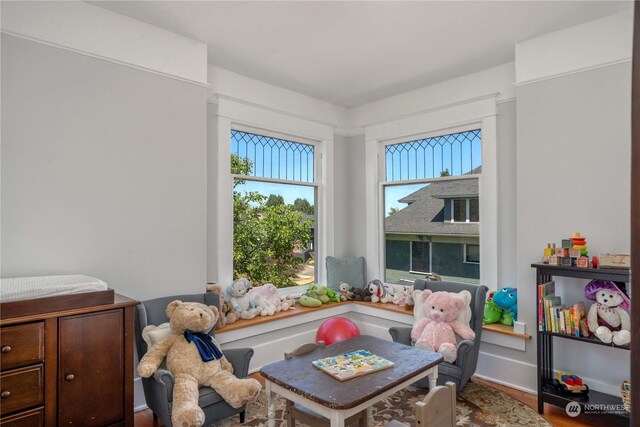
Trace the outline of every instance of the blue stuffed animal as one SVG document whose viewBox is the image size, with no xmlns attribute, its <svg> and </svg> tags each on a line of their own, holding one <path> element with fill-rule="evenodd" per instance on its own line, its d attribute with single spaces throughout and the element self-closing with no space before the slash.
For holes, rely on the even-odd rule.
<svg viewBox="0 0 640 427">
<path fill-rule="evenodd" d="M 500 322 L 506 325 L 511 326 L 517 319 L 518 310 L 517 307 L 517 288 L 506 287 L 499 290 L 493 296 L 493 301 L 498 308 L 502 309 L 502 315 L 500 318 Z"/>
</svg>

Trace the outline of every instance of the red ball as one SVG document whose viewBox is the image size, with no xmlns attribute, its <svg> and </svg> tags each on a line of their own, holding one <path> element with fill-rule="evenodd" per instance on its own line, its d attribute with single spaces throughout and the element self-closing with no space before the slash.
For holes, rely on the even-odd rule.
<svg viewBox="0 0 640 427">
<path fill-rule="evenodd" d="M 344 317 L 336 317 L 325 320 L 319 327 L 316 334 L 316 341 L 324 341 L 326 345 L 329 345 L 349 339 L 360 335 L 360 330 L 354 322 Z"/>
</svg>

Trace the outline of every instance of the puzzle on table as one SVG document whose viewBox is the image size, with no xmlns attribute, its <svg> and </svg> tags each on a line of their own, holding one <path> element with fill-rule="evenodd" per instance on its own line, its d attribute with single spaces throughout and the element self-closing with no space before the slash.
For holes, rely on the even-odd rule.
<svg viewBox="0 0 640 427">
<path fill-rule="evenodd" d="M 394 366 L 394 363 L 390 361 L 365 350 L 358 350 L 313 361 L 312 365 L 320 369 L 338 380 L 342 381 L 354 378 Z"/>
</svg>

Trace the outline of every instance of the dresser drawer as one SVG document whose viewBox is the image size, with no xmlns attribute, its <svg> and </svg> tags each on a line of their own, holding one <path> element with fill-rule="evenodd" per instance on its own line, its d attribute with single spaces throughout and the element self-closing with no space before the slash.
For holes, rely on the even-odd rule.
<svg viewBox="0 0 640 427">
<path fill-rule="evenodd" d="M 0 419 L 0 427 L 40 427 L 44 426 L 44 410 L 43 406 L 38 408 L 22 412 Z"/>
<path fill-rule="evenodd" d="M 44 322 L 33 323 L 20 325 L 3 327 L 0 331 L 0 365 L 3 371 L 9 369 L 30 365 L 44 361 Z"/>
<path fill-rule="evenodd" d="M 2 415 L 35 406 L 44 402 L 43 371 L 43 364 L 39 365 L 7 371 L 0 374 L 0 396 L 1 400 L 0 414 Z"/>
</svg>

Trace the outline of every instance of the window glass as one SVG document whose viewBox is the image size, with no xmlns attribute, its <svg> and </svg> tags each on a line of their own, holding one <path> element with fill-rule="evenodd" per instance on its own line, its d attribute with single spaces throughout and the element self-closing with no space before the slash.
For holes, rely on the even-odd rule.
<svg viewBox="0 0 640 427">
<path fill-rule="evenodd" d="M 471 198 L 473 199 L 469 199 L 469 221 L 472 222 L 479 222 L 479 199 L 475 198 Z"/>
<path fill-rule="evenodd" d="M 315 256 L 316 250 L 317 187 L 313 185 L 315 146 L 233 130 L 231 134 L 231 171 L 234 176 L 233 186 L 234 220 L 233 253 L 233 278 L 246 277 L 256 285 L 272 283 L 278 287 L 288 287 L 316 282 Z M 294 180 L 301 184 L 291 184 Z"/>
<path fill-rule="evenodd" d="M 466 249 L 465 262 L 470 263 L 479 263 L 480 261 L 480 250 L 479 245 L 467 244 Z"/>
<path fill-rule="evenodd" d="M 385 281 L 389 283 L 399 283 L 425 277 L 425 273 L 437 273 L 446 280 L 479 284 L 480 268 L 478 263 L 480 247 L 479 230 L 479 197 L 477 176 L 482 172 L 481 143 L 481 130 L 468 131 L 388 145 L 385 149 L 384 215 Z M 465 245 L 472 247 L 469 253 L 465 253 Z M 404 183 L 394 184 L 396 180 Z"/>
</svg>

